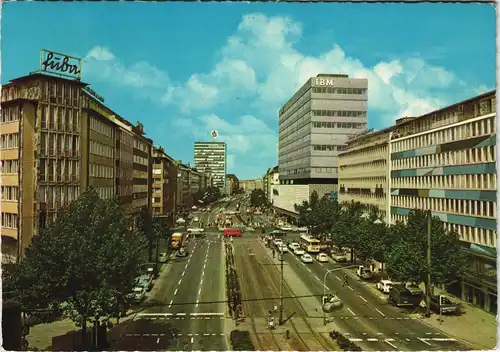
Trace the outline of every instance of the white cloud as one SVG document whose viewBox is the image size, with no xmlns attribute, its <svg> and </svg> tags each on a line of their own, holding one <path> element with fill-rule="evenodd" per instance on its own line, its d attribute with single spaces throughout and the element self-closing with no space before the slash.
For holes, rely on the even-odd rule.
<svg viewBox="0 0 500 352">
<path fill-rule="evenodd" d="M 294 46 L 295 42 L 300 39 L 302 32 L 302 25 L 287 17 L 267 17 L 262 14 L 250 14 L 243 17 L 235 34 L 228 39 L 224 47 L 220 51 L 221 59 L 210 74 L 195 74 L 184 84 L 177 87 L 179 93 L 176 97 L 176 102 L 181 106 L 191 102 L 191 108 L 203 110 L 216 107 L 223 100 L 228 101 L 237 97 L 255 98 L 252 107 L 259 107 L 271 115 L 275 115 L 277 109 L 310 77 L 322 73 L 345 73 L 355 78 L 367 78 L 369 82 L 369 108 L 377 110 L 380 116 L 387 116 L 384 125 L 392 124 L 402 113 L 415 116 L 454 102 L 436 98 L 435 89 L 447 89 L 453 85 L 462 87 L 473 96 L 478 88 L 470 87 L 443 67 L 434 66 L 417 56 L 402 60 L 382 61 L 371 67 L 364 64 L 358 59 L 350 57 L 337 45 L 332 42 L 331 49 L 315 57 L 299 52 Z M 205 96 L 208 91 L 197 92 L 189 86 L 192 77 L 197 77 L 200 85 L 206 84 L 212 90 L 218 89 L 220 95 L 211 97 L 209 104 Z M 230 64 L 238 61 L 239 70 Z M 243 85 L 249 89 L 233 89 Z M 220 93 L 224 89 L 224 94 Z"/>
</svg>

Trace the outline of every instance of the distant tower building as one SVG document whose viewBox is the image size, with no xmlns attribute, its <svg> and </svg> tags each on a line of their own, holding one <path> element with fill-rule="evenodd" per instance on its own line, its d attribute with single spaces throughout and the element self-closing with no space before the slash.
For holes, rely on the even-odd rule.
<svg viewBox="0 0 500 352">
<path fill-rule="evenodd" d="M 194 167 L 200 172 L 213 177 L 213 186 L 220 189 L 221 193 L 225 193 L 227 158 L 227 147 L 225 142 L 195 142 L 194 147 Z M 211 135 L 214 140 L 217 136 L 217 132 L 213 130 Z"/>
</svg>

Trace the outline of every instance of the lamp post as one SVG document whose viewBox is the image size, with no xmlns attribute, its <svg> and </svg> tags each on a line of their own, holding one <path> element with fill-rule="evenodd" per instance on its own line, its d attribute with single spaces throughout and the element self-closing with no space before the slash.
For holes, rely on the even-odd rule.
<svg viewBox="0 0 500 352">
<path fill-rule="evenodd" d="M 350 266 L 335 268 L 326 271 L 326 272 L 324 276 L 323 285 L 323 295 L 322 300 L 326 295 L 326 287 L 327 289 L 326 282 L 327 277 L 331 272 L 338 271 L 339 271 L 343 269 L 348 269 L 354 267 L 356 267 L 356 265 L 350 265 Z M 323 309 L 324 319 L 324 325 L 326 325 L 326 313 Z"/>
</svg>

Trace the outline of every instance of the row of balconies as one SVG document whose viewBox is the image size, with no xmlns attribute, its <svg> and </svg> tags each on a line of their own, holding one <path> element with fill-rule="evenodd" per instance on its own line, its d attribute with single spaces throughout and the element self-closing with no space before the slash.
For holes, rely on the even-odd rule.
<svg viewBox="0 0 500 352">
<path fill-rule="evenodd" d="M 74 158 L 78 158 L 78 150 L 71 149 L 53 148 L 45 149 L 47 148 L 41 148 L 40 151 L 40 156 L 46 156 L 63 157 Z"/>
<path fill-rule="evenodd" d="M 79 132 L 79 129 L 77 125 L 66 123 L 65 124 L 61 123 L 50 122 L 42 121 L 40 125 L 40 128 L 46 130 L 56 131 L 63 132 L 71 132 L 76 133 L 74 132 Z"/>
<path fill-rule="evenodd" d="M 39 182 L 54 182 L 75 183 L 79 183 L 79 178 L 77 175 L 73 175 L 49 174 L 40 173 L 39 172 L 38 177 Z"/>
</svg>

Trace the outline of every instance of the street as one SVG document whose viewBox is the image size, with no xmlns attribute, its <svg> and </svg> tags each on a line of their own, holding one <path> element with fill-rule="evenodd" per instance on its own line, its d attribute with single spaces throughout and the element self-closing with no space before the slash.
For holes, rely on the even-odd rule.
<svg viewBox="0 0 500 352">
<path fill-rule="evenodd" d="M 218 232 L 207 232 L 205 239 L 191 240 L 187 246 L 189 253 L 188 257 L 175 258 L 167 267 L 157 282 L 146 305 L 153 305 L 137 314 L 126 330 L 117 346 L 116 350 L 227 350 L 224 322 L 224 304 L 219 302 L 224 300 L 224 280 L 222 268 L 222 243 Z"/>
</svg>

